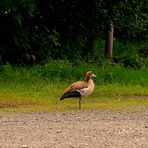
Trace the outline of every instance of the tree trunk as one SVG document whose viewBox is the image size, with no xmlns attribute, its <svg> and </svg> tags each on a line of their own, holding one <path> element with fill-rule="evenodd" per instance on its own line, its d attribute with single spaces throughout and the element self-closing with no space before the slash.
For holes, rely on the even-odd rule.
<svg viewBox="0 0 148 148">
<path fill-rule="evenodd" d="M 105 46 L 105 54 L 110 57 L 112 57 L 113 49 L 113 37 L 114 25 L 111 23 L 107 29 L 106 39 Z"/>
</svg>

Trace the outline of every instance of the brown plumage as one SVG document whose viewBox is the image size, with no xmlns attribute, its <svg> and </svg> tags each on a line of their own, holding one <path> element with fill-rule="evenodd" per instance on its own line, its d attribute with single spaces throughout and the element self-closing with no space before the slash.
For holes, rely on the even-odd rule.
<svg viewBox="0 0 148 148">
<path fill-rule="evenodd" d="M 94 88 L 94 83 L 92 79 L 93 77 L 97 77 L 96 76 L 92 71 L 88 71 L 86 74 L 86 81 L 78 81 L 72 84 L 65 90 L 63 95 L 61 96 L 60 100 L 62 100 L 66 98 L 75 98 L 73 97 L 79 98 L 79 108 L 81 108 L 81 103 L 82 97 L 84 97 L 88 96 L 93 92 Z"/>
</svg>

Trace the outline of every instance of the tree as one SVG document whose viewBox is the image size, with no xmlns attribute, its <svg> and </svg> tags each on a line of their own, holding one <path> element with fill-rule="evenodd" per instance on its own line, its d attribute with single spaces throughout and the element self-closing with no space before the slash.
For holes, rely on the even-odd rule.
<svg viewBox="0 0 148 148">
<path fill-rule="evenodd" d="M 115 37 L 116 37 L 123 40 L 123 41 L 130 40 L 138 40 L 139 38 L 143 40 L 144 39 L 148 39 L 148 36 L 143 34 L 142 33 L 147 30 L 148 18 L 148 2 L 145 0 L 140 1 L 138 0 L 125 1 L 123 0 L 114 1 L 110 0 L 100 0 L 102 1 L 97 0 L 96 3 L 96 9 L 98 10 L 98 14 L 97 14 L 103 22 L 101 23 L 105 26 L 107 26 L 107 36 L 106 40 L 105 53 L 110 56 L 112 55 L 110 51 L 109 52 L 110 47 L 108 47 L 108 38 L 109 40 L 110 28 L 112 31 L 112 23 L 115 27 Z M 101 16 L 100 14 L 101 12 Z"/>
<path fill-rule="evenodd" d="M 21 0 L 17 1 L 7 0 L 1 0 L 0 5 L 0 34 L 2 39 L 0 41 L 0 55 L 1 59 L 5 64 L 7 60 L 9 63 L 29 64 L 33 62 L 37 62 L 43 61 L 50 58 L 57 59 L 67 59 L 72 61 L 81 57 L 88 59 L 89 55 L 94 55 L 93 46 L 93 42 L 96 38 L 105 39 L 106 37 L 105 33 L 108 27 L 112 21 L 114 27 L 114 37 L 126 42 L 126 40 L 147 40 L 148 34 L 143 33 L 147 31 L 148 17 L 147 0 L 140 1 L 136 0 L 127 1 L 123 0 L 114 1 L 110 0 L 89 0 L 84 3 L 83 1 L 77 0 L 70 1 L 66 0 L 43 0 L 45 1 L 37 0 Z"/>
</svg>

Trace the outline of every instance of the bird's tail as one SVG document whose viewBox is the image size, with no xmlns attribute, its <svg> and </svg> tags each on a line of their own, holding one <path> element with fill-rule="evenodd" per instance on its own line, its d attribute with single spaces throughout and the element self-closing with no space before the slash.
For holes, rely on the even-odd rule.
<svg viewBox="0 0 148 148">
<path fill-rule="evenodd" d="M 77 91 L 73 91 L 71 92 L 70 92 L 63 94 L 61 98 L 59 99 L 62 100 L 66 98 L 77 98 L 81 96 L 80 94 L 81 93 Z"/>
</svg>

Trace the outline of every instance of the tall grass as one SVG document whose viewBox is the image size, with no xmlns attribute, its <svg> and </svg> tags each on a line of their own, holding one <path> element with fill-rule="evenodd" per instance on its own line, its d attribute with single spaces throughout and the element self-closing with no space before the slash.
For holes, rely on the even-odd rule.
<svg viewBox="0 0 148 148">
<path fill-rule="evenodd" d="M 73 81 L 81 79 L 84 79 L 85 75 L 86 72 L 90 70 L 94 71 L 96 73 L 97 77 L 95 80 L 96 85 L 97 84 L 111 84 L 116 83 L 122 85 L 136 85 L 147 86 L 148 84 L 148 71 L 129 69 L 127 69 L 119 65 L 113 65 L 99 66 L 98 64 L 94 64 L 82 63 L 80 65 L 74 66 L 70 63 L 67 61 L 51 61 L 43 65 L 37 65 L 33 67 L 29 68 L 25 68 L 25 67 L 21 68 L 17 67 L 17 68 L 10 65 L 5 65 L 0 67 L 0 82 L 2 87 L 2 85 L 11 84 L 20 84 L 26 86 L 30 85 L 39 84 L 43 81 L 46 83 L 53 82 L 57 82 L 57 83 L 62 81 L 66 82 Z"/>
</svg>

